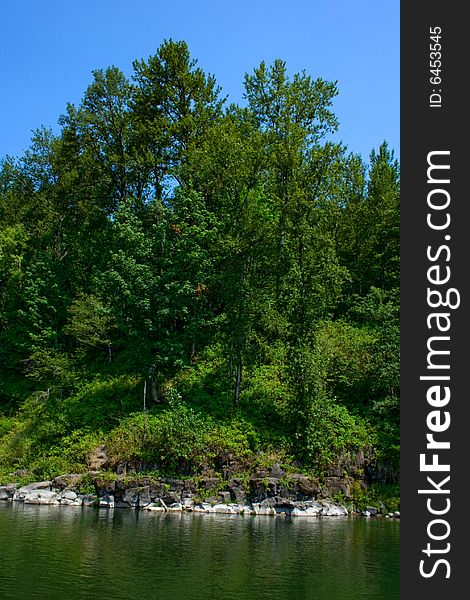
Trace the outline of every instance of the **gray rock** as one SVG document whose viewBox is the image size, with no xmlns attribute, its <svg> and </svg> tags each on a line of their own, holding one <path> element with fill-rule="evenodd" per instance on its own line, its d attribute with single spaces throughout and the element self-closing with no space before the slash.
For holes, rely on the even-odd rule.
<svg viewBox="0 0 470 600">
<path fill-rule="evenodd" d="M 98 506 L 99 504 L 99 497 L 93 494 L 87 494 L 85 495 L 80 495 L 79 498 L 82 502 L 83 506 L 89 507 L 94 506 Z"/>
<path fill-rule="evenodd" d="M 271 467 L 270 477 L 276 478 L 280 479 L 286 475 L 285 471 L 281 469 L 280 464 L 276 463 Z"/>
<path fill-rule="evenodd" d="M 169 511 L 182 511 L 183 509 L 181 502 L 176 502 L 169 505 L 168 508 Z"/>
<path fill-rule="evenodd" d="M 24 501 L 25 497 L 29 494 L 34 491 L 41 490 L 46 490 L 51 491 L 51 481 L 44 481 L 42 482 L 38 482 L 29 484 L 21 487 L 16 490 L 13 496 L 13 501 Z"/>
<path fill-rule="evenodd" d="M 348 515 L 347 511 L 344 506 L 339 506 L 335 504 L 327 502 L 322 502 L 322 508 L 321 512 L 322 516 L 337 516 Z"/>
<path fill-rule="evenodd" d="M 229 503 L 231 499 L 231 495 L 229 491 L 223 491 L 219 493 L 219 499 L 220 499 L 222 503 Z"/>
<path fill-rule="evenodd" d="M 296 507 L 292 509 L 291 514 L 292 517 L 301 517 L 308 516 L 308 515 L 305 508 Z"/>
<path fill-rule="evenodd" d="M 80 474 L 66 474 L 64 475 L 58 476 L 53 479 L 51 483 L 53 488 L 58 488 L 64 490 L 67 488 L 74 488 L 84 477 Z"/>
<path fill-rule="evenodd" d="M 99 506 L 101 507 L 110 508 L 114 508 L 115 505 L 114 496 L 109 494 L 103 496 L 99 498 Z"/>
<path fill-rule="evenodd" d="M 210 511 L 212 507 L 210 503 L 206 502 L 202 502 L 193 506 L 193 512 L 208 512 Z"/>
<path fill-rule="evenodd" d="M 211 512 L 226 514 L 233 514 L 236 512 L 235 511 L 231 505 L 227 504 L 215 504 L 212 508 Z"/>
<path fill-rule="evenodd" d="M 394 513 L 394 517 L 396 518 L 400 518 L 400 511 L 395 511 Z"/>
<path fill-rule="evenodd" d="M 219 486 L 221 482 L 220 478 L 216 477 L 203 477 L 199 479 L 199 484 L 201 488 L 207 491 L 211 490 L 215 490 Z"/>
<path fill-rule="evenodd" d="M 10 485 L 0 486 L 0 500 L 8 500 L 12 499 L 16 490 L 18 486 L 18 484 L 8 484 Z"/>
<path fill-rule="evenodd" d="M 166 512 L 164 507 L 159 505 L 155 503 L 151 503 L 147 505 L 143 508 L 146 510 L 154 512 Z"/>
<path fill-rule="evenodd" d="M 369 511 L 366 510 L 362 512 L 362 515 L 365 517 L 370 517 L 371 515 Z"/>
<path fill-rule="evenodd" d="M 60 500 L 60 504 L 62 505 L 75 506 L 82 506 L 83 502 L 83 498 L 77 495 L 76 499 L 72 500 L 67 498 L 61 497 Z"/>
<path fill-rule="evenodd" d="M 238 479 L 232 479 L 229 483 L 228 488 L 230 492 L 232 498 L 235 502 L 240 503 L 244 503 L 246 500 L 246 492 L 242 481 Z"/>
<path fill-rule="evenodd" d="M 370 513 L 371 516 L 377 516 L 378 512 L 378 509 L 375 507 L 367 506 L 365 509 L 366 511 Z"/>
<path fill-rule="evenodd" d="M 25 504 L 58 504 L 59 502 L 58 494 L 53 491 L 41 489 L 36 490 L 31 490 L 30 492 L 26 493 L 23 500 Z"/>
<path fill-rule="evenodd" d="M 74 491 L 70 490 L 67 490 L 63 492 L 61 496 L 61 499 L 69 500 L 70 501 L 74 501 L 76 500 L 78 496 L 77 495 Z"/>
<path fill-rule="evenodd" d="M 169 504 L 179 503 L 181 500 L 181 494 L 175 491 L 167 491 L 169 492 L 164 492 L 161 497 L 163 498 L 166 504 L 171 505 Z"/>
</svg>

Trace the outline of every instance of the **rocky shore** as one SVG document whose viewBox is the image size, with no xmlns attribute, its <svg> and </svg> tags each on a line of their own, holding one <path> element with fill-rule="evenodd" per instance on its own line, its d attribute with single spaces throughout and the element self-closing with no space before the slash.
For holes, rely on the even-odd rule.
<svg viewBox="0 0 470 600">
<path fill-rule="evenodd" d="M 351 513 L 360 514 L 367 517 L 399 518 L 400 512 L 387 513 L 380 507 L 370 506 L 359 513 L 355 513 L 353 503 L 339 503 L 331 499 L 331 491 L 340 491 L 347 500 L 351 482 L 346 478 L 332 478 L 321 487 L 317 482 L 302 475 L 292 474 L 282 479 L 275 477 L 253 477 L 246 481 L 235 478 L 225 482 L 216 477 L 204 477 L 189 479 L 177 479 L 140 477 L 130 478 L 95 475 L 68 474 L 50 480 L 22 485 L 16 483 L 0 486 L 0 500 L 27 504 L 101 507 L 109 509 L 125 508 L 165 513 L 178 511 L 206 513 L 303 517 L 319 517 L 346 516 Z"/>
</svg>

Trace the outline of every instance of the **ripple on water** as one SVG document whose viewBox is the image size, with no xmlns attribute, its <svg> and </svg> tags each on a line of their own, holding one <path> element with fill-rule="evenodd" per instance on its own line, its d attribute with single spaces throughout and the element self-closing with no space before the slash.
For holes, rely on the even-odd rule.
<svg viewBox="0 0 470 600">
<path fill-rule="evenodd" d="M 206 600 L 210 598 L 225 600 L 399 600 L 399 523 L 393 520 L 342 518 L 296 518 L 202 514 L 155 514 L 121 510 L 95 509 L 64 506 L 26 506 L 15 503 L 0 503 L 0 595 L 2 599 L 29 600 L 62 597 L 68 600 L 132 600 L 136 599 Z"/>
</svg>

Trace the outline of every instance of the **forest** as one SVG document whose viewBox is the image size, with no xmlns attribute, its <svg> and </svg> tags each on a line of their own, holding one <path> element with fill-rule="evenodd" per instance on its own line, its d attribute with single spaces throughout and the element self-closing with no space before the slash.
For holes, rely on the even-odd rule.
<svg viewBox="0 0 470 600">
<path fill-rule="evenodd" d="M 95 71 L 79 105 L 68 104 L 59 120 L 58 134 L 43 126 L 34 132 L 29 149 L 20 157 L 3 157 L 0 170 L 0 483 L 26 477 L 37 480 L 87 470 L 92 450 L 105 446 L 110 471 L 123 464 L 137 472 L 186 477 L 204 473 L 247 472 L 277 463 L 285 470 L 323 477 L 333 473 L 364 479 L 372 485 L 398 486 L 399 473 L 399 164 L 386 142 L 371 151 L 368 163 L 332 138 L 340 126 L 332 109 L 338 85 L 304 73 L 290 74 L 284 60 L 261 64 L 244 77 L 244 103 L 230 104 L 213 76 L 201 70 L 185 42 L 168 40 L 148 60 L 135 60 L 130 78 L 114 66 Z"/>
</svg>

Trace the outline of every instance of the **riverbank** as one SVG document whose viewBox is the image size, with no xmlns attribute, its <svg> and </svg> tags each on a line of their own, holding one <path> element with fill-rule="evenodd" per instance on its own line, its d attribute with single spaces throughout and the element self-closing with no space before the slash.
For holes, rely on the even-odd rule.
<svg viewBox="0 0 470 600">
<path fill-rule="evenodd" d="M 281 479 L 277 477 L 252 477 L 247 480 L 235 478 L 225 482 L 216 477 L 204 477 L 185 479 L 154 477 L 120 477 L 106 472 L 93 474 L 69 474 L 60 476 L 48 481 L 35 482 L 24 485 L 16 483 L 0 486 L 0 500 L 27 504 L 48 505 L 59 505 L 141 510 L 156 512 L 193 512 L 250 515 L 262 515 L 304 517 L 333 517 L 357 514 L 369 517 L 399 518 L 399 511 L 388 511 L 381 502 L 376 506 L 367 506 L 360 510 L 348 499 L 353 482 L 348 478 L 332 478 L 321 484 L 316 480 L 300 474 L 290 474 Z M 331 497 L 331 490 L 339 490 L 346 501 L 341 502 Z"/>
</svg>

